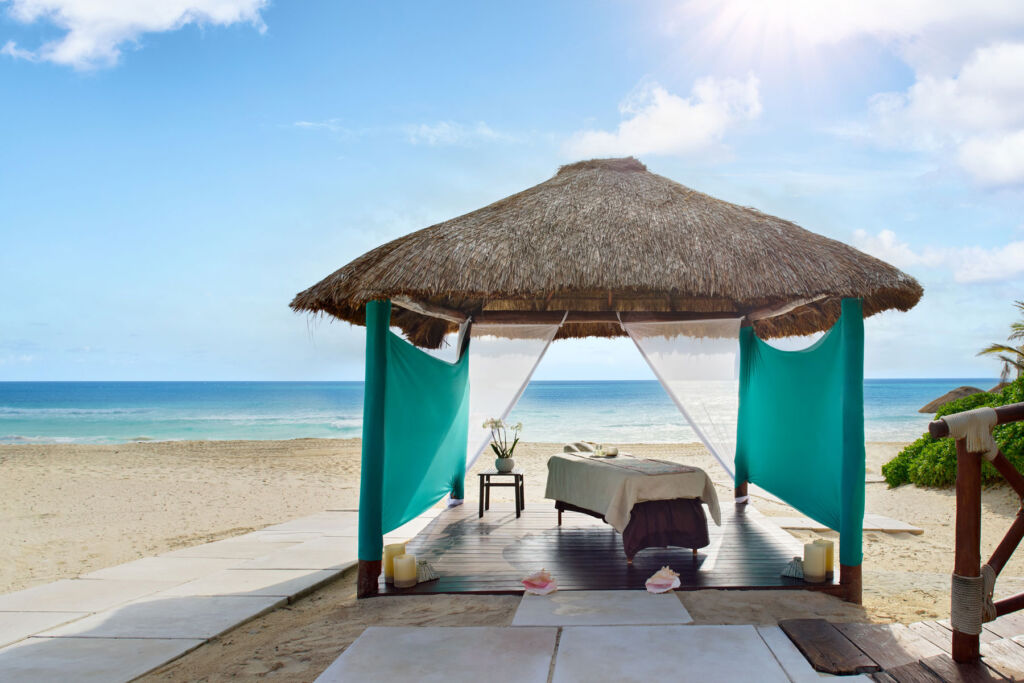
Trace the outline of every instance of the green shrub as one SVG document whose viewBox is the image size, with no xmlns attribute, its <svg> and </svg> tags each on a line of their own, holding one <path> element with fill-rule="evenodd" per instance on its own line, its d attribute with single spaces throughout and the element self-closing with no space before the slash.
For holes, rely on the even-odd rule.
<svg viewBox="0 0 1024 683">
<path fill-rule="evenodd" d="M 956 482 L 956 454 L 954 441 L 950 438 L 934 439 L 928 434 L 924 434 L 882 467 L 882 473 L 890 487 L 911 483 L 928 487 L 950 487 Z M 1024 378 L 1019 378 L 1000 392 L 973 394 L 941 406 L 935 418 L 984 406 L 994 407 L 1013 403 L 1024 402 Z M 1024 471 L 1024 421 L 996 427 L 992 432 L 1002 452 L 1017 469 Z M 1002 477 L 988 462 L 984 462 L 982 468 L 982 483 L 988 485 L 1002 482 Z"/>
</svg>

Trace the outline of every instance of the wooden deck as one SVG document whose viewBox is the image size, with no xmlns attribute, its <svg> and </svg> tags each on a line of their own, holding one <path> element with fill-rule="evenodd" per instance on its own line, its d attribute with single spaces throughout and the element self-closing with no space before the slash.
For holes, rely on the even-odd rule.
<svg viewBox="0 0 1024 683">
<path fill-rule="evenodd" d="M 880 683 L 939 683 L 1024 681 L 1024 645 L 1020 642 L 1024 633 L 1024 613 L 1014 613 L 985 624 L 981 637 L 981 661 L 957 664 L 952 658 L 952 631 L 948 621 L 917 622 L 908 625 L 896 624 L 834 623 L 819 619 L 798 619 L 779 622 L 780 626 L 816 670 L 833 675 L 867 674 L 871 679 Z"/>
<path fill-rule="evenodd" d="M 495 505 L 479 519 L 477 506 L 465 505 L 442 513 L 408 544 L 407 551 L 431 562 L 442 578 L 407 589 L 396 589 L 381 582 L 381 594 L 477 593 L 510 594 L 522 593 L 521 578 L 544 567 L 556 578 L 560 590 L 602 590 L 643 588 L 645 580 L 666 564 L 680 574 L 681 590 L 716 588 L 741 589 L 806 589 L 840 593 L 838 584 L 812 586 L 800 580 L 782 577 L 780 572 L 791 558 L 802 554 L 802 545 L 749 506 L 723 505 L 721 527 L 709 520 L 710 544 L 694 558 L 688 548 L 654 548 L 641 551 L 629 566 L 623 551 L 621 536 L 605 523 L 582 514 L 564 512 L 563 527 L 557 527 L 557 515 L 551 501 L 531 502 L 518 520 L 511 505 Z"/>
</svg>

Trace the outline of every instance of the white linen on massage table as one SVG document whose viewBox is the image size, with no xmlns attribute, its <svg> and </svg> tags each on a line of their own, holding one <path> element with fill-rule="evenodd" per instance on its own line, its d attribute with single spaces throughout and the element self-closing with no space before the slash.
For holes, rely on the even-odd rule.
<svg viewBox="0 0 1024 683">
<path fill-rule="evenodd" d="M 607 522 L 620 533 L 628 526 L 632 506 L 641 502 L 682 498 L 696 498 L 706 505 L 717 526 L 721 524 L 718 500 L 714 485 L 706 473 L 698 468 L 623 456 L 604 460 L 582 455 L 565 453 L 553 455 L 548 461 L 548 474 L 545 497 L 602 514 Z M 653 469 L 674 470 L 666 473 L 651 474 L 629 469 L 630 465 L 649 466 Z"/>
</svg>

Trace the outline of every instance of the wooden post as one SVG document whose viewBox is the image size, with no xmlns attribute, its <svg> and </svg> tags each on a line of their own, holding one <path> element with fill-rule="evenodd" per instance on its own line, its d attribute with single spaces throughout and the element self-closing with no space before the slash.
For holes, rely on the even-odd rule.
<svg viewBox="0 0 1024 683">
<path fill-rule="evenodd" d="M 371 301 L 366 304 L 366 322 L 367 334 L 360 480 L 357 597 L 362 598 L 377 594 L 383 548 L 382 511 L 386 372 L 387 368 L 387 340 L 391 307 L 389 301 Z"/>
<path fill-rule="evenodd" d="M 382 569 L 382 560 L 372 561 L 358 560 L 357 589 L 357 598 L 363 598 L 378 594 L 379 590 L 379 579 Z"/>
<path fill-rule="evenodd" d="M 744 481 L 736 484 L 734 490 L 734 496 L 736 504 L 746 504 L 748 501 L 748 482 Z"/>
<path fill-rule="evenodd" d="M 968 453 L 965 439 L 957 439 L 956 443 L 957 461 L 955 541 L 954 573 L 966 577 L 980 577 L 981 490 L 981 455 Z M 952 633 L 952 658 L 958 662 L 976 661 L 980 656 L 979 636 L 963 633 L 954 629 Z"/>
<path fill-rule="evenodd" d="M 862 565 L 848 565 L 840 564 L 840 585 L 845 587 L 845 600 L 858 605 L 862 604 Z"/>
</svg>

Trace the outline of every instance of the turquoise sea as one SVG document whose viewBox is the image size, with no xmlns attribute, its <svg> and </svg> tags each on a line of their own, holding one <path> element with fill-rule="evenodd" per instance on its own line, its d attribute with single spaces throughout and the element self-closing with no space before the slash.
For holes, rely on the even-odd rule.
<svg viewBox="0 0 1024 683">
<path fill-rule="evenodd" d="M 115 443 L 139 440 L 338 438 L 360 437 L 361 426 L 362 382 L 0 382 L 0 443 Z M 609 443 L 697 441 L 672 402 L 656 381 L 537 381 L 530 384 L 510 420 L 524 422 L 524 440 L 562 442 L 586 438 Z M 864 382 L 866 433 L 868 441 L 908 441 L 923 434 L 931 417 L 917 412 L 918 408 L 951 389 L 965 384 L 990 389 L 997 379 L 875 379 Z"/>
</svg>

